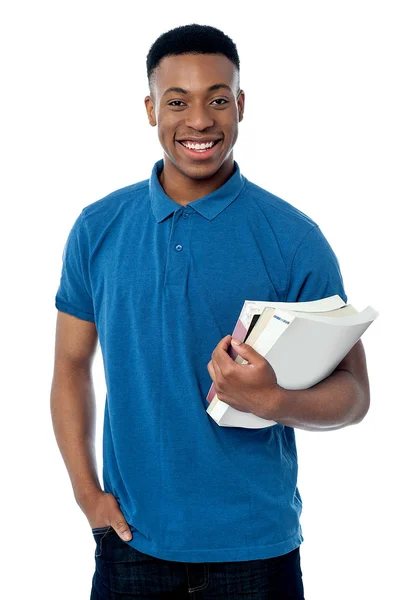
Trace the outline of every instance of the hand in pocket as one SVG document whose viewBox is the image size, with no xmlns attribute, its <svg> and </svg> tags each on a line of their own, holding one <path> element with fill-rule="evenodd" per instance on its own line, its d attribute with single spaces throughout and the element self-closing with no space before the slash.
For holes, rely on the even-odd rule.
<svg viewBox="0 0 399 600">
<path fill-rule="evenodd" d="M 100 491 L 86 499 L 82 508 L 89 522 L 91 528 L 94 529 L 110 526 L 114 529 L 121 539 L 128 541 L 132 540 L 132 535 L 129 526 L 126 521 L 117 501 L 114 495 Z"/>
</svg>

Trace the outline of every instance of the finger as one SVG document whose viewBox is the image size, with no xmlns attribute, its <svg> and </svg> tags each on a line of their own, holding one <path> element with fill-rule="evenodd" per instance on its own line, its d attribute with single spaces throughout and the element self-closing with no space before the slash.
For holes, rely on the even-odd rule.
<svg viewBox="0 0 399 600">
<path fill-rule="evenodd" d="M 214 386 L 216 393 L 220 393 L 220 382 L 222 379 L 220 368 L 211 360 L 208 364 L 208 371 L 213 381 Z"/>
<path fill-rule="evenodd" d="M 212 360 L 207 364 L 208 371 L 210 375 L 213 382 L 214 388 L 217 394 L 221 391 L 220 390 L 219 383 L 221 374 L 220 373 L 220 368 L 219 370 L 217 366 Z M 215 365 L 219 372 L 219 380 L 217 375 L 215 369 Z"/>
<path fill-rule="evenodd" d="M 237 353 L 251 364 L 259 364 L 264 362 L 264 357 L 253 348 L 249 345 L 245 343 L 240 343 L 238 344 L 232 343 L 232 346 Z"/>
<path fill-rule="evenodd" d="M 215 370 L 213 364 L 212 360 L 208 363 L 207 367 L 209 374 L 213 382 L 215 382 L 216 378 Z"/>
<path fill-rule="evenodd" d="M 213 358 L 212 357 L 211 363 L 215 378 L 215 382 L 217 383 L 221 381 L 223 377 L 222 371 L 220 367 L 218 361 Z"/>
<path fill-rule="evenodd" d="M 129 527 L 124 517 L 122 511 L 110 522 L 113 528 L 119 536 L 119 537 L 125 541 L 129 541 L 133 538 Z"/>
<path fill-rule="evenodd" d="M 228 349 L 230 345 L 231 335 L 228 335 L 223 338 L 217 345 L 214 350 L 212 354 L 212 360 L 214 364 L 222 370 L 227 367 L 231 367 L 231 363 L 234 363 L 234 361 L 228 353 Z"/>
<path fill-rule="evenodd" d="M 219 341 L 214 350 L 214 352 L 218 350 L 220 351 L 221 349 L 227 351 L 228 348 L 230 344 L 231 339 L 231 335 L 228 335 L 224 337 Z"/>
</svg>

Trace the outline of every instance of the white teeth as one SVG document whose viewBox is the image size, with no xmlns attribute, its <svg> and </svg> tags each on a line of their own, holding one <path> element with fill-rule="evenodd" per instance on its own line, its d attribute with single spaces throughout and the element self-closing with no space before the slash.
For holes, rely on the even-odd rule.
<svg viewBox="0 0 399 600">
<path fill-rule="evenodd" d="M 213 142 L 204 143 L 198 144 L 200 143 L 186 142 L 181 142 L 184 146 L 190 149 L 196 150 L 199 151 L 212 148 L 215 144 L 216 142 L 211 141 Z"/>
</svg>

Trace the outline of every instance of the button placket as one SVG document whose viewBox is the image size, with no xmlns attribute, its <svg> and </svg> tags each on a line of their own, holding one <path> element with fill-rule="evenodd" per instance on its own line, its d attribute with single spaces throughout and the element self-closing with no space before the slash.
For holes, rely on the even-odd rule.
<svg viewBox="0 0 399 600">
<path fill-rule="evenodd" d="M 188 270 L 188 263 L 189 259 L 188 252 L 188 242 L 190 234 L 190 230 L 188 218 L 190 211 L 186 211 L 182 208 L 175 212 L 172 224 L 172 230 L 170 238 L 170 243 L 168 253 L 168 257 L 165 275 L 165 285 L 185 285 L 186 277 Z"/>
</svg>

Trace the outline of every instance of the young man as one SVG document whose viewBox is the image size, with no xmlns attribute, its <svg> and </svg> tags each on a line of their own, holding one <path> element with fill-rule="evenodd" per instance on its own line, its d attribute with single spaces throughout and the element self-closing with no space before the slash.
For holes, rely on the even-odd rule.
<svg viewBox="0 0 399 600">
<path fill-rule="evenodd" d="M 240 89 L 239 60 L 235 43 L 220 31 L 209 26 L 191 25 L 169 31 L 156 40 L 147 57 L 150 96 L 144 98 L 149 124 L 157 127 L 164 158 L 154 165 L 150 179 L 131 185 L 85 207 L 73 225 L 64 250 L 62 274 L 55 301 L 58 309 L 55 364 L 51 403 L 55 433 L 70 476 L 76 500 L 87 517 L 96 542 L 96 565 L 91 599 L 156 598 L 244 598 L 303 599 L 299 547 L 303 539 L 300 525 L 301 499 L 297 486 L 297 460 L 294 429 L 329 430 L 360 422 L 369 408 L 369 389 L 364 349 L 359 340 L 330 377 L 306 391 L 288 391 L 279 387 L 269 362 L 244 343 L 237 348 L 249 364 L 237 365 L 227 353 L 233 328 L 245 298 L 303 302 L 337 294 L 347 301 L 337 258 L 316 223 L 297 209 L 247 180 L 241 173 L 232 152 L 244 112 L 244 92 Z M 220 398 L 234 407 L 277 421 L 275 426 L 257 430 L 219 427 L 208 415 L 206 396 L 213 380 Z M 102 350 L 107 387 L 103 439 L 103 490 L 98 479 L 95 457 L 95 402 L 90 369 L 98 339 Z"/>
</svg>

